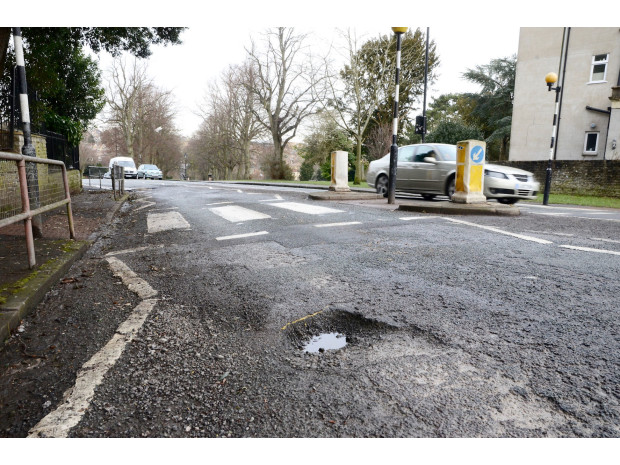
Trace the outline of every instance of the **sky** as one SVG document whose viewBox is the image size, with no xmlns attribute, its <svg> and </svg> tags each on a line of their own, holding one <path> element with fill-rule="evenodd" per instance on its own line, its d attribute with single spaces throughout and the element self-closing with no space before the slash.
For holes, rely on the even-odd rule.
<svg viewBox="0 0 620 465">
<path fill-rule="evenodd" d="M 268 25 L 254 29 L 245 29 L 238 35 L 229 35 L 224 27 L 202 27 L 196 24 L 182 33 L 183 45 L 153 48 L 153 53 L 148 62 L 149 73 L 157 85 L 173 92 L 177 103 L 177 126 L 183 135 L 190 136 L 200 124 L 200 117 L 196 115 L 198 105 L 204 96 L 208 82 L 218 77 L 230 64 L 243 62 L 246 48 L 250 42 L 250 36 L 258 38 Z M 436 43 L 440 63 L 437 82 L 429 88 L 427 102 L 432 102 L 432 97 L 445 93 L 475 91 L 479 90 L 477 86 L 462 79 L 460 74 L 468 68 L 486 64 L 493 58 L 503 58 L 517 53 L 519 33 L 519 27 L 489 26 L 485 30 L 497 39 L 489 42 L 488 35 L 468 34 L 462 37 L 449 26 L 429 26 L 429 38 Z M 328 43 L 336 34 L 336 27 L 320 27 L 304 26 L 314 34 L 314 41 Z M 391 26 L 364 29 L 363 34 L 370 37 L 380 34 L 391 34 Z M 109 66 L 109 57 L 101 56 L 101 67 Z M 426 30 L 426 26 L 411 24 L 410 28 Z"/>
<path fill-rule="evenodd" d="M 411 28 L 430 29 L 430 38 L 436 42 L 440 62 L 437 81 L 429 88 L 427 103 L 442 93 L 476 91 L 478 87 L 460 78 L 467 68 L 488 64 L 491 59 L 507 57 L 518 52 L 519 26 L 555 26 L 578 25 L 590 20 L 589 25 L 614 25 L 602 23 L 614 21 L 614 15 L 600 15 L 597 11 L 618 9 L 613 0 L 600 0 L 598 10 L 577 8 L 564 5 L 561 9 L 555 2 L 528 0 L 505 2 L 485 0 L 400 0 L 396 1 L 366 0 L 174 0 L 107 0 L 88 9 L 82 0 L 31 0 L 29 13 L 23 22 L 9 16 L 8 20 L 28 26 L 181 26 L 189 27 L 180 35 L 184 44 L 165 47 L 155 45 L 148 63 L 149 73 L 156 85 L 173 93 L 176 103 L 176 124 L 183 136 L 190 136 L 198 127 L 201 118 L 196 115 L 198 106 L 204 95 L 208 82 L 218 77 L 228 65 L 242 62 L 251 36 L 256 37 L 267 28 L 282 25 L 313 32 L 314 39 L 327 44 L 335 37 L 337 29 L 355 28 L 360 33 L 370 37 L 391 32 L 391 24 L 406 25 Z M 111 60 L 105 52 L 99 56 L 101 69 L 109 67 Z"/>
</svg>

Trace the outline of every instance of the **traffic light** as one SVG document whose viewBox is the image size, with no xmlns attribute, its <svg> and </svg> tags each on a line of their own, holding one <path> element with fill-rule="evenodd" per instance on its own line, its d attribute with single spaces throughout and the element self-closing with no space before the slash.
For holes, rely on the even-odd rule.
<svg viewBox="0 0 620 465">
<path fill-rule="evenodd" d="M 426 131 L 426 117 L 422 116 L 416 116 L 415 127 L 415 134 L 425 135 Z"/>
</svg>

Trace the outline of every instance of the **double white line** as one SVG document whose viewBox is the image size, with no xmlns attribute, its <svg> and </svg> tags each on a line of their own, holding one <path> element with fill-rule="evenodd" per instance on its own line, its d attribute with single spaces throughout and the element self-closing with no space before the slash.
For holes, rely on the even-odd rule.
<svg viewBox="0 0 620 465">
<path fill-rule="evenodd" d="M 29 437 L 51 437 L 62 438 L 67 437 L 71 429 L 79 423 L 94 397 L 95 390 L 102 382 L 105 375 L 115 364 L 122 354 L 128 343 L 132 341 L 145 322 L 158 300 L 154 298 L 158 293 L 147 282 L 140 278 L 121 261 L 112 256 L 107 256 L 107 260 L 115 276 L 119 277 L 127 287 L 138 295 L 143 300 L 136 306 L 131 314 L 117 329 L 115 334 L 110 341 L 82 366 L 77 375 L 75 385 L 64 393 L 62 401 L 58 407 L 46 416 L 29 431 Z"/>
</svg>

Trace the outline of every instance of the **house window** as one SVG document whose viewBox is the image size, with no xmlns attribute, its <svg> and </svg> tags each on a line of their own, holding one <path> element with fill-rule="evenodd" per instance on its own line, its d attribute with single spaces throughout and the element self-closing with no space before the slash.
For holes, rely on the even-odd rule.
<svg viewBox="0 0 620 465">
<path fill-rule="evenodd" d="M 606 82 L 606 76 L 609 54 L 600 54 L 592 56 L 592 64 L 590 82 Z"/>
<path fill-rule="evenodd" d="M 585 138 L 584 149 L 583 153 L 589 155 L 593 155 L 597 154 L 598 148 L 598 144 L 599 132 L 587 132 Z"/>
</svg>

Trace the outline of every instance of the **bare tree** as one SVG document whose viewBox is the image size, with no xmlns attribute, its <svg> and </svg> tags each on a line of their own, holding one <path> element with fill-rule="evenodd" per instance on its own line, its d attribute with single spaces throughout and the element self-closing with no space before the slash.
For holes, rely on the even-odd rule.
<svg viewBox="0 0 620 465">
<path fill-rule="evenodd" d="M 139 98 L 142 91 L 149 83 L 145 66 L 136 60 L 129 66 L 121 58 L 115 58 L 112 66 L 109 71 L 109 77 L 106 89 L 106 99 L 109 109 L 108 124 L 119 128 L 123 135 L 128 157 L 134 158 L 134 144 L 138 133 Z"/>
<path fill-rule="evenodd" d="M 177 168 L 180 161 L 180 137 L 173 123 L 175 113 L 171 92 L 156 87 L 148 77 L 146 66 L 135 59 L 129 66 L 122 59 L 116 59 L 110 70 L 106 94 L 108 106 L 108 115 L 106 121 L 108 128 L 104 133 L 103 142 L 118 155 L 120 149 L 139 164 L 144 163 L 158 164 L 164 175 Z M 122 134 L 122 144 L 117 137 Z"/>
<path fill-rule="evenodd" d="M 257 103 L 255 113 L 264 128 L 271 134 L 274 147 L 274 159 L 270 174 L 276 178 L 284 178 L 292 175 L 284 159 L 284 148 L 295 136 L 302 121 L 316 111 L 318 102 L 322 98 L 321 91 L 318 87 L 324 78 L 321 67 L 316 67 L 311 56 L 303 52 L 306 35 L 296 34 L 292 28 L 281 27 L 266 32 L 264 38 L 264 48 L 260 49 L 254 41 L 248 51 L 249 59 L 255 73 L 255 80 L 250 89 Z"/>
<path fill-rule="evenodd" d="M 368 160 L 370 161 L 375 160 L 389 153 L 392 141 L 392 125 L 383 123 L 385 124 L 377 124 L 370 129 L 366 138 L 366 145 L 368 153 Z"/>
<path fill-rule="evenodd" d="M 335 123 L 352 135 L 356 143 L 356 164 L 354 183 L 360 184 L 363 176 L 362 147 L 366 130 L 380 104 L 387 98 L 387 90 L 385 73 L 389 70 L 387 50 L 378 47 L 370 53 L 361 54 L 357 36 L 354 31 L 349 30 L 342 35 L 347 45 L 340 49 L 346 64 L 339 73 L 328 72 L 326 81 L 329 89 L 328 98 L 323 105 L 333 110 L 326 114 L 333 115 Z M 369 77 L 368 57 L 375 61 L 371 69 L 379 70 L 382 75 L 374 75 Z"/>
</svg>

